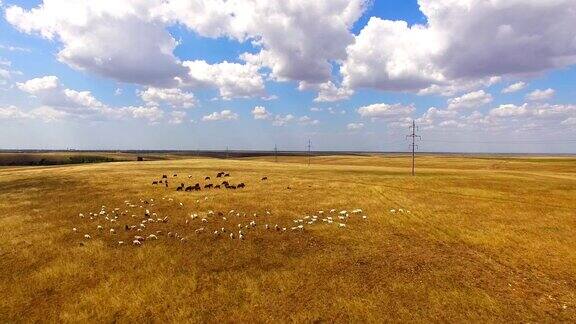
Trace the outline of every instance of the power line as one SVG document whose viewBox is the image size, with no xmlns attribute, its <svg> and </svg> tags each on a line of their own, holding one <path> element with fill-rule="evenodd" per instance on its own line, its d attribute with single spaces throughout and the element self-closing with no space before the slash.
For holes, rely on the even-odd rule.
<svg viewBox="0 0 576 324">
<path fill-rule="evenodd" d="M 308 166 L 310 166 L 311 162 L 311 140 L 309 139 L 307 147 L 308 149 Z"/>
<path fill-rule="evenodd" d="M 278 160 L 278 156 L 277 145 L 275 144 L 274 151 L 275 157 L 275 161 L 277 164 Z"/>
<path fill-rule="evenodd" d="M 406 136 L 406 138 L 411 138 L 412 140 L 411 146 L 412 150 L 412 176 L 415 176 L 415 150 L 419 146 L 415 144 L 416 139 L 421 139 L 421 136 L 420 136 L 416 134 L 417 129 L 414 119 L 410 128 L 413 132 L 411 134 Z"/>
</svg>

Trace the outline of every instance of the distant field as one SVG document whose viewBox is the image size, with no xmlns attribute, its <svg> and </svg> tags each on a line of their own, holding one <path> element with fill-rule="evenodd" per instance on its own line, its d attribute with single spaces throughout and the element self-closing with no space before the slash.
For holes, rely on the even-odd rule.
<svg viewBox="0 0 576 324">
<path fill-rule="evenodd" d="M 189 158 L 191 156 L 174 154 L 126 153 L 120 152 L 116 153 L 106 152 L 75 152 L 36 152 L 16 153 L 0 152 L 0 166 L 40 166 L 70 164 L 99 163 L 108 162 L 131 161 L 136 161 L 138 157 L 142 157 L 146 161 Z"/>
<path fill-rule="evenodd" d="M 576 322 L 576 157 L 439 156 L 429 154 L 418 159 L 417 177 L 409 176 L 410 158 L 404 155 L 334 156 L 313 157 L 309 168 L 306 157 L 283 157 L 276 164 L 273 157 L 248 157 L 240 159 L 214 159 L 156 155 L 155 161 L 28 167 L 3 167 L 0 174 L 0 322 L 166 322 L 386 322 Z M 245 189 L 204 189 L 198 192 L 176 192 L 177 184 L 222 183 L 216 172 L 227 171 L 232 176 L 224 178 L 233 184 L 246 183 Z M 169 179 L 169 187 L 151 184 L 165 173 Z M 138 246 L 131 244 L 135 236 L 147 236 L 155 234 Z M 142 223 L 147 208 L 155 221 Z M 133 160 L 133 156 L 105 156 L 117 160 Z M 245 239 L 238 240 L 239 223 Z M 362 209 L 362 213 L 351 214 L 352 209 Z M 340 219 L 343 209 L 350 215 Z M 136 228 L 125 231 L 125 224 Z M 104 210 L 103 215 L 89 216 Z"/>
</svg>

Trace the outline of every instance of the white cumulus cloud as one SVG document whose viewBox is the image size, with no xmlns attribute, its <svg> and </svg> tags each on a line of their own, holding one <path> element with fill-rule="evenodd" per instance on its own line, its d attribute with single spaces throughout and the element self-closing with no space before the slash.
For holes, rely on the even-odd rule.
<svg viewBox="0 0 576 324">
<path fill-rule="evenodd" d="M 517 92 L 525 88 L 527 85 L 526 83 L 521 81 L 521 82 L 514 83 L 508 86 L 502 90 L 502 93 L 506 93 L 505 94 Z"/>
<path fill-rule="evenodd" d="M 194 107 L 196 104 L 196 100 L 193 93 L 185 92 L 177 88 L 165 89 L 149 87 L 144 91 L 139 92 L 139 96 L 145 101 L 147 105 L 157 106 L 165 103 L 169 104 L 172 108 L 179 109 L 185 109 Z"/>
<path fill-rule="evenodd" d="M 265 107 L 261 106 L 257 106 L 252 110 L 252 114 L 256 120 L 266 120 L 271 118 L 272 116 L 272 114 L 267 111 Z"/>
<path fill-rule="evenodd" d="M 206 115 L 202 117 L 202 121 L 219 121 L 230 120 L 234 120 L 238 119 L 239 115 L 235 113 L 230 110 L 223 110 L 219 112 L 214 112 L 208 115 Z"/>
<path fill-rule="evenodd" d="M 541 90 L 539 89 L 535 90 L 527 95 L 526 98 L 531 101 L 544 101 L 552 98 L 555 94 L 555 90 L 548 88 L 549 89 Z"/>
<path fill-rule="evenodd" d="M 347 129 L 350 131 L 357 131 L 363 129 L 365 125 L 362 123 L 351 123 L 347 124 Z"/>
<path fill-rule="evenodd" d="M 492 102 L 493 99 L 491 95 L 483 90 L 478 90 L 480 91 L 471 92 L 464 95 L 460 97 L 454 98 L 448 100 L 448 110 L 473 110 L 479 108 Z"/>
</svg>

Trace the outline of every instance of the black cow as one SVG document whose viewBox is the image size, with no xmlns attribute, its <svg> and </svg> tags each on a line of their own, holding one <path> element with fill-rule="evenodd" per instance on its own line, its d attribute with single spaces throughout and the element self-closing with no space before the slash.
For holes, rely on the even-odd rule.
<svg viewBox="0 0 576 324">
<path fill-rule="evenodd" d="M 245 188 L 245 184 L 243 183 L 241 183 L 237 185 L 237 188 Z"/>
<path fill-rule="evenodd" d="M 166 179 L 165 183 L 165 187 L 168 187 L 168 182 Z"/>
<path fill-rule="evenodd" d="M 213 186 L 213 184 L 207 184 L 203 187 L 206 188 L 212 188 Z"/>
<path fill-rule="evenodd" d="M 208 175 L 207 177 L 206 175 L 205 180 L 210 180 L 211 179 Z"/>
<path fill-rule="evenodd" d="M 268 180 L 268 177 L 263 177 L 261 180 L 263 181 Z"/>
<path fill-rule="evenodd" d="M 167 175 L 162 175 L 162 179 L 167 179 L 168 178 Z"/>
<path fill-rule="evenodd" d="M 220 185 L 216 185 L 215 184 L 214 189 L 219 189 L 222 187 Z"/>
<path fill-rule="evenodd" d="M 224 176 L 225 177 L 230 177 L 230 174 L 229 173 L 225 173 Z"/>
<path fill-rule="evenodd" d="M 191 192 L 193 189 L 193 187 L 191 186 L 189 186 L 185 188 L 186 193 L 187 192 Z"/>
<path fill-rule="evenodd" d="M 153 180 L 152 185 L 158 185 L 158 181 L 154 181 Z"/>
<path fill-rule="evenodd" d="M 175 174 L 174 173 L 173 177 L 177 177 L 179 175 Z"/>
<path fill-rule="evenodd" d="M 177 187 L 176 191 L 182 191 L 183 190 L 183 186 L 178 186 L 180 187 Z"/>
</svg>

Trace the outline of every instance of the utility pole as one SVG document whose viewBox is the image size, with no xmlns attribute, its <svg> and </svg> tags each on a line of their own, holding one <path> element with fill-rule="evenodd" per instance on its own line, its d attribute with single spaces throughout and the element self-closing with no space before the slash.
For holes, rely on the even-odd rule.
<svg viewBox="0 0 576 324">
<path fill-rule="evenodd" d="M 308 166 L 310 166 L 311 162 L 311 140 L 309 139 L 307 147 L 308 149 Z"/>
<path fill-rule="evenodd" d="M 277 147 L 275 143 L 274 153 L 275 151 L 275 162 L 278 162 L 278 156 Z"/>
<path fill-rule="evenodd" d="M 412 142 L 410 146 L 412 150 L 412 176 L 415 176 L 415 151 L 418 147 L 419 146 L 415 144 L 416 140 L 417 139 L 421 139 L 421 136 L 420 136 L 416 134 L 417 128 L 415 124 L 415 122 L 413 119 L 412 126 L 410 126 L 411 132 L 411 134 L 406 136 L 406 138 L 411 138 Z"/>
</svg>

